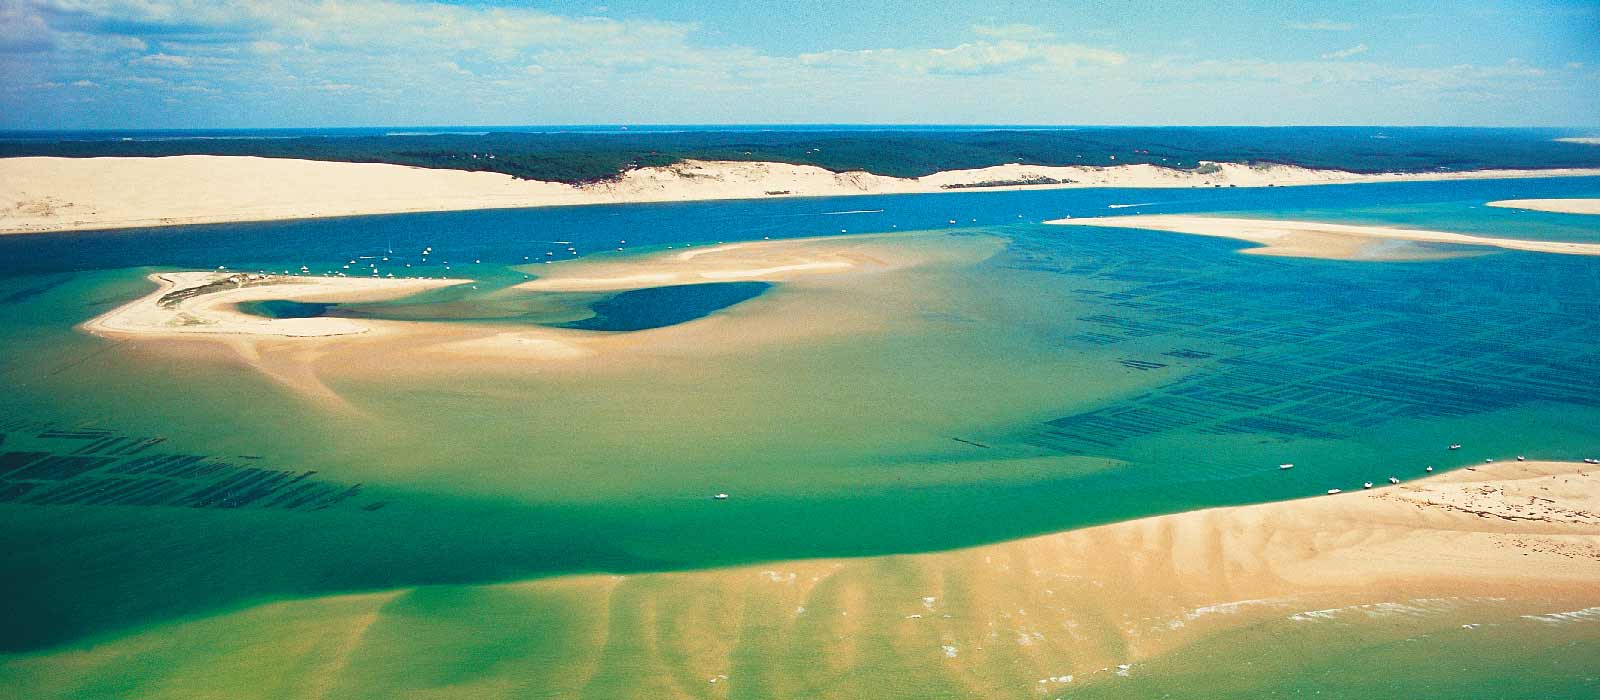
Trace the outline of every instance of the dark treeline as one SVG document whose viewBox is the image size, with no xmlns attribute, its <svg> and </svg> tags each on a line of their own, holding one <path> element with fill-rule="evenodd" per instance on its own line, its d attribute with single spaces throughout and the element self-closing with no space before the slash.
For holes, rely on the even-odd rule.
<svg viewBox="0 0 1600 700">
<path fill-rule="evenodd" d="M 782 127 L 771 130 L 754 129 L 611 132 L 538 132 L 494 130 L 479 134 L 388 135 L 375 130 L 297 131 L 288 136 L 254 132 L 208 132 L 228 137 L 194 138 L 175 131 L 153 138 L 149 132 L 41 132 L 0 134 L 0 156 L 92 156 L 238 155 L 394 164 L 505 173 L 520 178 L 578 183 L 604 180 L 632 168 L 665 165 L 685 159 L 768 161 L 814 165 L 835 171 L 859 170 L 901 177 L 1018 162 L 1039 165 L 1110 165 L 1145 163 L 1192 169 L 1201 161 L 1285 163 L 1362 172 L 1531 168 L 1600 167 L 1600 147 L 1554 140 L 1576 132 L 1547 129 L 1321 127 L 1096 127 L 1022 130 L 817 128 Z"/>
</svg>

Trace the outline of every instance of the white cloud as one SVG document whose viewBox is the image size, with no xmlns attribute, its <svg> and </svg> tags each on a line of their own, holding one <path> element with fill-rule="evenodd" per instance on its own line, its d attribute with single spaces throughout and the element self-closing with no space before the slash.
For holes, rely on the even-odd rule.
<svg viewBox="0 0 1600 700">
<path fill-rule="evenodd" d="M 172 68 L 190 68 L 194 62 L 189 58 L 184 56 L 157 53 L 139 57 L 133 60 L 132 63 L 145 66 Z"/>
<path fill-rule="evenodd" d="M 799 55 L 798 60 L 803 66 L 861 71 L 899 71 L 911 74 L 958 76 L 965 75 L 986 75 L 1026 70 L 1063 71 L 1086 65 L 1113 66 L 1126 62 L 1126 57 L 1118 52 L 1072 44 L 1030 43 L 1012 40 L 991 41 L 981 40 L 949 48 L 903 49 L 837 50 Z"/>
<path fill-rule="evenodd" d="M 120 103 L 151 125 L 214 124 L 220 118 L 279 124 L 304 123 L 308 114 L 331 123 L 499 123 L 609 121 L 1016 121 L 1020 122 L 1219 121 L 1238 123 L 1293 102 L 1324 104 L 1310 119 L 1326 119 L 1328 103 L 1380 116 L 1397 104 L 1396 91 L 1454 121 L 1450 100 L 1597 88 L 1593 69 L 1549 70 L 1523 63 L 1418 68 L 1374 62 L 1365 43 L 1300 62 L 1240 60 L 1249 47 L 1216 47 L 1205 61 L 1178 57 L 1192 51 L 1170 42 L 1170 57 L 1118 51 L 1116 33 L 1073 30 L 1078 43 L 1033 24 L 986 24 L 971 27 L 969 36 L 932 47 L 856 47 L 783 55 L 728 43 L 708 44 L 695 24 L 634 18 L 556 15 L 520 6 L 456 5 L 419 0 L 288 0 L 218 3 L 195 0 L 0 0 L 0 91 L 25 91 L 36 85 L 62 87 L 80 79 L 101 85 L 101 104 Z M 67 110 L 57 96 L 90 92 L 42 88 L 0 119 L 51 123 Z M 1304 31 L 1347 32 L 1354 25 L 1320 19 L 1286 25 Z M 1236 91 L 1250 91 L 1253 100 L 1224 100 Z"/>
<path fill-rule="evenodd" d="M 1324 59 L 1343 59 L 1367 52 L 1369 50 L 1366 44 L 1362 43 L 1351 47 L 1327 53 L 1320 55 Z"/>
</svg>

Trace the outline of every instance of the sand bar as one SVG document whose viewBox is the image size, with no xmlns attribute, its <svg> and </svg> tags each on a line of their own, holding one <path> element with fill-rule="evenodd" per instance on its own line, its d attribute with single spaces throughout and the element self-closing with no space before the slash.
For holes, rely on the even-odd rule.
<svg viewBox="0 0 1600 700">
<path fill-rule="evenodd" d="M 234 156 L 174 156 L 146 158 L 85 158 L 25 157 L 0 159 L 0 233 L 70 231 L 413 212 L 646 202 L 1094 187 L 1172 188 L 1193 187 L 1252 187 L 1437 180 L 1575 176 L 1600 176 L 1600 169 L 1496 170 L 1438 173 L 1356 173 L 1274 164 L 1215 163 L 1193 171 L 1140 164 L 1108 167 L 1002 165 L 977 169 L 945 171 L 918 178 L 898 178 L 857 171 L 838 173 L 814 166 L 778 163 L 689 160 L 666 166 L 633 169 L 613 181 L 579 185 L 514 179 L 510 175 L 367 163 L 350 163 Z"/>
<path fill-rule="evenodd" d="M 683 284 L 741 281 L 780 282 L 781 288 L 707 316 L 670 326 L 625 332 L 587 330 L 520 323 L 409 321 L 342 317 L 268 318 L 240 312 L 238 304 L 256 301 L 350 302 L 394 299 L 470 280 L 273 276 L 233 283 L 234 273 L 194 271 L 151 275 L 159 289 L 83 324 L 85 331 L 115 339 L 145 341 L 144 348 L 190 357 L 199 342 L 224 347 L 231 355 L 294 391 L 336 408 L 346 405 L 321 377 L 328 373 L 379 380 L 395 371 L 424 375 L 439 373 L 619 372 L 670 357 L 704 363 L 723 354 L 823 337 L 877 332 L 902 319 L 882 298 L 885 294 L 904 295 L 926 283 L 920 270 L 971 264 L 1000 250 L 1004 241 L 995 237 L 940 232 L 882 234 L 753 242 L 623 254 L 602 254 L 524 269 L 542 276 L 515 286 L 486 293 L 488 302 L 502 296 L 581 292 L 609 292 Z M 205 288 L 205 293 L 173 300 L 175 292 Z"/>
<path fill-rule="evenodd" d="M 688 247 L 681 250 L 662 251 L 642 258 L 598 256 L 528 269 L 541 274 L 539 278 L 516 285 L 517 289 L 540 291 L 611 291 L 677 285 L 735 281 L 791 282 L 820 275 L 885 272 L 931 262 L 936 254 L 909 244 L 919 239 L 916 234 L 875 234 L 821 238 L 808 238 Z"/>
<path fill-rule="evenodd" d="M 158 284 L 158 290 L 83 323 L 83 329 L 99 335 L 172 337 L 223 336 L 313 338 L 367 334 L 383 322 L 329 317 L 274 319 L 245 313 L 235 308 L 241 303 L 270 300 L 313 302 L 379 301 L 411 295 L 422 291 L 461 284 L 469 280 L 310 277 L 218 272 L 178 272 L 151 274 L 150 279 Z"/>
<path fill-rule="evenodd" d="M 1487 206 L 1503 208 L 1530 210 L 1557 213 L 1584 214 L 1596 215 L 1600 213 L 1600 198 L 1571 198 L 1567 199 L 1531 199 L 1501 200 L 1488 202 Z"/>
<path fill-rule="evenodd" d="M 1359 634 L 1364 643 L 1405 645 L 1425 660 L 1431 643 L 1414 641 L 1481 623 L 1548 629 L 1600 620 L 1600 469 L 1593 465 L 1507 461 L 1402 484 L 1286 502 L 1194 511 L 943 553 L 778 562 L 723 569 L 621 576 L 586 575 L 507 584 L 410 589 L 285 601 L 160 626 L 85 647 L 9 658 L 2 668 L 10 683 L 28 696 L 66 696 L 85 679 L 118 680 L 132 673 L 182 678 L 230 676 L 254 667 L 268 649 L 274 666 L 301 669 L 308 687 L 337 687 L 374 678 L 362 657 L 428 677 L 443 676 L 458 655 L 492 653 L 472 640 L 492 639 L 495 673 L 538 679 L 540 691 L 577 695 L 587 688 L 618 686 L 650 698 L 754 682 L 770 697 L 861 698 L 863 687 L 899 689 L 932 676 L 966 689 L 964 697 L 1018 697 L 1039 689 L 1054 694 L 1098 683 L 1118 683 L 1162 662 L 1182 663 L 1183 652 L 1235 629 L 1269 629 L 1276 633 L 1251 657 L 1259 661 L 1305 653 L 1299 643 L 1331 634 Z M 478 683 L 453 688 L 439 697 L 514 697 L 516 689 Z M 527 642 L 504 631 L 551 618 Z M 248 634 L 254 645 L 204 643 Z M 446 641 L 407 641 L 447 629 Z M 330 645 L 351 661 L 324 662 Z M 441 654 L 438 643 L 466 644 Z"/>
<path fill-rule="evenodd" d="M 1243 251 L 1251 254 L 1339 259 L 1399 260 L 1440 257 L 1441 253 L 1424 249 L 1383 245 L 1389 242 L 1483 246 L 1514 250 L 1577 255 L 1600 255 L 1600 244 L 1512 239 L 1405 228 L 1313 222 L 1186 215 L 1134 215 L 1136 216 L 1059 219 L 1045 223 L 1064 225 L 1144 229 L 1237 239 L 1257 243 L 1263 246 Z"/>
</svg>

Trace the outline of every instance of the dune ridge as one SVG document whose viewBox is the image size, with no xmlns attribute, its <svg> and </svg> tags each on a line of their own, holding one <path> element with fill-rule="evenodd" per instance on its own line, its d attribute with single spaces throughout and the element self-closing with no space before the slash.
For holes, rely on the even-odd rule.
<svg viewBox="0 0 1600 700">
<path fill-rule="evenodd" d="M 24 157 L 0 159 L 0 234 L 109 229 L 415 212 L 621 203 L 1092 187 L 1172 188 L 1189 187 L 1253 187 L 1407 181 L 1600 175 L 1600 169 L 1503 170 L 1421 173 L 1356 173 L 1277 164 L 1207 163 L 1191 171 L 1142 164 L 1106 167 L 1007 165 L 939 172 L 921 178 L 898 178 L 859 171 L 835 172 L 814 166 L 781 163 L 689 160 L 665 166 L 633 169 L 613 180 L 581 185 L 515 179 L 499 173 L 429 169 L 387 164 L 334 162 L 235 156 L 170 156 L 146 158 L 90 158 Z"/>
</svg>

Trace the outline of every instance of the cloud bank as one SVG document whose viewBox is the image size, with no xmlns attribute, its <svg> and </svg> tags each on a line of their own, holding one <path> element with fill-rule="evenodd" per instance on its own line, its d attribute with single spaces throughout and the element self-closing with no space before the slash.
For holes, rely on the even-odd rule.
<svg viewBox="0 0 1600 700">
<path fill-rule="evenodd" d="M 818 122 L 1012 123 L 1515 123 L 1533 114 L 1600 119 L 1588 95 L 1600 93 L 1600 71 L 1581 63 L 1546 68 L 1521 63 L 1419 67 L 1350 60 L 1369 50 L 1366 42 L 1298 62 L 1256 60 L 1206 46 L 1157 55 L 1127 51 L 1101 33 L 1092 40 L 1025 24 L 978 25 L 957 30 L 941 46 L 842 48 L 783 55 L 704 37 L 715 34 L 694 23 L 555 14 L 527 8 L 385 0 L 206 2 L 191 0 L 0 0 L 0 126 L 15 128 L 307 126 L 379 124 L 476 124 Z M 1323 32 L 1352 32 L 1354 25 L 1318 19 L 1287 28 Z M 1528 99 L 1545 101 L 1547 109 L 1527 109 Z"/>
</svg>

